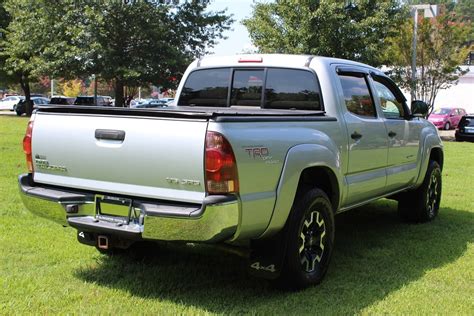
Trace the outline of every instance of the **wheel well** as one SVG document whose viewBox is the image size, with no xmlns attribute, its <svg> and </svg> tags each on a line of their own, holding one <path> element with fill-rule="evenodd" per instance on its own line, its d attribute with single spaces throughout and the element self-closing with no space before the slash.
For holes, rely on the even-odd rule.
<svg viewBox="0 0 474 316">
<path fill-rule="evenodd" d="M 442 170 L 443 166 L 444 158 L 443 151 L 439 148 L 435 147 L 434 149 L 433 147 L 430 153 L 430 161 L 433 160 L 437 162 L 440 166 Z"/>
<path fill-rule="evenodd" d="M 298 183 L 298 187 L 295 199 L 299 199 L 308 191 L 316 187 L 324 191 L 328 196 L 331 202 L 334 211 L 338 210 L 339 204 L 339 188 L 336 176 L 329 168 L 325 167 L 311 167 L 306 169 L 301 173 L 300 178 Z"/>
</svg>

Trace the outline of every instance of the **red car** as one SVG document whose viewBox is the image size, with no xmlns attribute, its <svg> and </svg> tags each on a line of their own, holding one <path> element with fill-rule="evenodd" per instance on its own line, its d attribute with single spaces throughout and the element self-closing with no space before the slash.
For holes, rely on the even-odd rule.
<svg viewBox="0 0 474 316">
<path fill-rule="evenodd" d="M 462 116 L 466 115 L 466 111 L 461 108 L 438 108 L 429 115 L 428 120 L 435 125 L 438 129 L 442 129 L 447 130 L 457 127 Z"/>
</svg>

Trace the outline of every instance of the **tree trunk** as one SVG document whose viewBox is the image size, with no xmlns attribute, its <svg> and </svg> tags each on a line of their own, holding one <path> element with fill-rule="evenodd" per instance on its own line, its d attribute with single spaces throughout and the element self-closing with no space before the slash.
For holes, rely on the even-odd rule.
<svg viewBox="0 0 474 316">
<path fill-rule="evenodd" d="M 27 75 L 22 74 L 20 77 L 20 84 L 25 96 L 25 113 L 29 118 L 32 114 L 33 108 L 33 104 L 31 100 L 30 90 L 29 79 Z"/>
<path fill-rule="evenodd" d="M 115 82 L 115 106 L 118 107 L 124 107 L 125 102 L 124 101 L 124 84 L 122 80 L 120 79 L 116 79 Z"/>
</svg>

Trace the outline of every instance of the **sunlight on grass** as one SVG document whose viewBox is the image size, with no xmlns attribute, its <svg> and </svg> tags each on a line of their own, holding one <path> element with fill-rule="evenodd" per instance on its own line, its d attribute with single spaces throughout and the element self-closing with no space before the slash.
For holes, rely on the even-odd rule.
<svg viewBox="0 0 474 316">
<path fill-rule="evenodd" d="M 336 217 L 336 245 L 333 259 L 326 278 L 320 286 L 294 293 L 275 290 L 268 282 L 251 278 L 247 275 L 244 259 L 219 251 L 206 251 L 160 246 L 150 248 L 151 255 L 141 258 L 119 256 L 107 257 L 96 252 L 94 248 L 78 244 L 74 230 L 31 215 L 22 205 L 18 194 L 17 175 L 26 171 L 21 142 L 28 119 L 13 117 L 0 117 L 0 150 L 2 161 L 0 174 L 0 314 L 199 314 L 467 314 L 474 312 L 474 188 L 472 184 L 474 148 L 473 143 L 445 143 L 445 166 L 443 172 L 443 191 L 440 215 L 433 223 L 414 225 L 403 224 L 398 220 L 395 201 L 383 200 L 340 215 Z"/>
</svg>

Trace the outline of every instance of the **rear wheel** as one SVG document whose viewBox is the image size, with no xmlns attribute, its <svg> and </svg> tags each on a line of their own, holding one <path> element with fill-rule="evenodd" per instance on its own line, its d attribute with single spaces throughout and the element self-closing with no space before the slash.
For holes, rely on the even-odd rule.
<svg viewBox="0 0 474 316">
<path fill-rule="evenodd" d="M 424 180 L 421 186 L 415 190 L 406 193 L 401 196 L 399 200 L 398 210 L 400 215 L 403 220 L 411 222 L 425 222 L 433 220 L 438 215 L 441 196 L 442 186 L 441 168 L 436 161 L 430 161 Z"/>
<path fill-rule="evenodd" d="M 451 124 L 448 122 L 446 122 L 444 126 L 444 130 L 450 130 L 451 128 Z"/>
<path fill-rule="evenodd" d="M 280 281 L 285 287 L 300 289 L 312 285 L 320 283 L 324 276 L 328 268 L 332 252 L 334 239 L 334 221 L 331 203 L 326 194 L 321 189 L 314 189 L 307 192 L 300 201 L 296 201 L 291 213 L 288 224 L 288 242 L 283 269 Z"/>
</svg>

